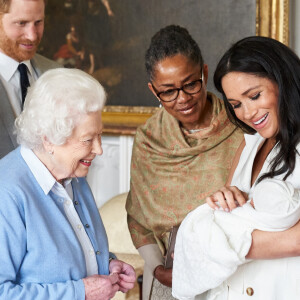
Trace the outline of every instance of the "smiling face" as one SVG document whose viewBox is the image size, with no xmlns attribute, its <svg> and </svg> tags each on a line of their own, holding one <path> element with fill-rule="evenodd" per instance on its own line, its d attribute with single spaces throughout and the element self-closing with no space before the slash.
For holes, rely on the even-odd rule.
<svg viewBox="0 0 300 300">
<path fill-rule="evenodd" d="M 89 113 L 82 117 L 73 131 L 72 135 L 68 138 L 65 144 L 61 145 L 54 145 L 44 141 L 45 155 L 46 159 L 41 159 L 53 176 L 59 181 L 66 178 L 75 177 L 83 177 L 87 175 L 90 166 L 96 155 L 102 155 L 101 136 L 102 130 L 101 111 Z M 54 153 L 52 155 L 47 153 L 50 151 Z"/>
<path fill-rule="evenodd" d="M 230 72 L 222 78 L 222 87 L 227 99 L 233 108 L 237 118 L 258 132 L 263 138 L 275 138 L 279 130 L 278 105 L 278 85 L 269 79 L 246 73 L 238 72 Z"/>
<path fill-rule="evenodd" d="M 211 108 L 210 102 L 207 101 L 207 94 L 206 87 L 208 70 L 206 65 L 204 65 L 203 70 L 204 78 L 202 78 L 202 70 L 200 65 L 196 64 L 183 55 L 179 54 L 172 57 L 167 58 L 157 63 L 155 67 L 154 76 L 152 83 L 148 83 L 149 88 L 155 96 L 159 93 L 166 92 L 171 89 L 176 89 L 200 79 L 203 79 L 201 90 L 197 93 L 192 95 L 188 94 L 181 90 L 176 100 L 169 102 L 161 102 L 167 112 L 177 119 L 185 129 L 194 129 L 209 126 L 211 116 L 210 112 Z"/>
<path fill-rule="evenodd" d="M 8 13 L 4 13 L 0 18 L 0 51 L 11 57 L 19 62 L 31 59 L 36 52 L 43 34 L 44 26 L 44 9 L 45 7 L 44 0 L 11 0 L 11 4 Z"/>
</svg>

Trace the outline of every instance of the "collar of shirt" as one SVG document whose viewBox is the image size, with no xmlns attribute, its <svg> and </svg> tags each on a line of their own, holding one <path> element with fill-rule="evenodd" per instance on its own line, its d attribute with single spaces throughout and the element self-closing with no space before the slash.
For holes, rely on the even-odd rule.
<svg viewBox="0 0 300 300">
<path fill-rule="evenodd" d="M 64 187 L 59 183 L 55 179 L 48 169 L 46 167 L 39 159 L 34 152 L 30 149 L 22 145 L 20 151 L 23 158 L 26 163 L 37 181 L 46 195 L 52 190 L 56 195 L 64 195 L 67 190 L 68 196 L 72 199 L 73 197 L 71 183 L 71 179 L 67 179 L 64 183 Z"/>
<path fill-rule="evenodd" d="M 18 67 L 19 63 L 10 57 L 1 52 L 0 53 L 0 73 L 3 78 L 8 82 L 13 76 Z"/>
<path fill-rule="evenodd" d="M 30 79 L 30 78 L 34 77 L 34 70 L 33 68 L 30 60 L 27 60 L 20 63 L 23 63 L 27 66 L 29 75 L 29 81 Z M 32 84 L 32 80 L 30 83 Z"/>
<path fill-rule="evenodd" d="M 17 116 L 21 113 L 22 107 L 22 100 L 20 84 L 20 75 L 17 69 L 19 64 L 20 63 L 8 56 L 1 52 L 0 53 L 0 78 L 7 92 L 9 100 L 12 106 L 15 116 Z M 31 85 L 39 77 L 29 60 L 22 62 L 27 65 L 28 71 L 28 78 Z"/>
<path fill-rule="evenodd" d="M 0 73 L 3 78 L 8 82 L 9 82 L 17 70 L 19 63 L 20 62 L 18 62 L 12 58 L 1 52 L 0 53 Z M 34 76 L 34 71 L 31 63 L 30 60 L 27 60 L 22 62 L 23 63 L 27 66 L 29 72 L 29 76 Z"/>
</svg>

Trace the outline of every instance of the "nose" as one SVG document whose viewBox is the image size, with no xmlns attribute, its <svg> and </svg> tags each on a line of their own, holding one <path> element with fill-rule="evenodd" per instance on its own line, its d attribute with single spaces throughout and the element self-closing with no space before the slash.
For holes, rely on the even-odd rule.
<svg viewBox="0 0 300 300">
<path fill-rule="evenodd" d="M 250 120 L 254 117 L 257 112 L 256 107 L 255 109 L 255 105 L 252 105 L 248 103 L 249 104 L 245 104 L 243 108 L 243 116 L 245 120 Z"/>
<path fill-rule="evenodd" d="M 190 95 L 186 93 L 182 90 L 180 90 L 176 100 L 177 100 L 177 103 L 183 103 L 191 99 L 191 95 Z"/>
<path fill-rule="evenodd" d="M 93 141 L 93 145 L 92 152 L 97 155 L 99 155 L 99 156 L 103 154 L 102 144 L 101 141 L 101 137 L 98 138 L 97 138 Z"/>
<path fill-rule="evenodd" d="M 36 24 L 28 24 L 27 28 L 26 29 L 25 36 L 28 40 L 33 41 L 35 41 L 37 38 L 38 34 L 37 29 L 35 25 Z"/>
</svg>

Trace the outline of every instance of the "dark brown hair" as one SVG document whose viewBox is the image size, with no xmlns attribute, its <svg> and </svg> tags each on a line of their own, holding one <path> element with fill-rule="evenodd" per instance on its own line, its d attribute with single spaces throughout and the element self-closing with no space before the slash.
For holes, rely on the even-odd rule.
<svg viewBox="0 0 300 300">
<path fill-rule="evenodd" d="M 284 180 L 294 171 L 296 161 L 297 148 L 300 142 L 300 61 L 298 56 L 288 47 L 276 40 L 270 38 L 258 36 L 253 36 L 242 39 L 233 45 L 223 56 L 217 66 L 214 76 L 214 83 L 218 91 L 222 94 L 227 112 L 232 122 L 243 129 L 256 132 L 236 117 L 234 110 L 227 99 L 222 86 L 222 78 L 227 74 L 231 72 L 241 72 L 250 74 L 269 79 L 277 84 L 279 92 L 278 99 L 278 107 L 279 131 L 276 137 L 277 143 L 277 153 L 272 161 L 269 171 L 260 177 L 259 181 L 265 178 L 277 176 L 285 173 Z"/>
</svg>

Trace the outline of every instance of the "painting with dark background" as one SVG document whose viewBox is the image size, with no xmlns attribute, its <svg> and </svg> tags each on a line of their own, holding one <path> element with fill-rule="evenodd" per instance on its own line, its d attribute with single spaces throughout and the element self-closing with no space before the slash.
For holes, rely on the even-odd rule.
<svg viewBox="0 0 300 300">
<path fill-rule="evenodd" d="M 255 35 L 256 13 L 256 0 L 250 0 L 95 0 L 49 0 L 46 8 L 45 31 L 39 52 L 48 57 L 56 60 L 68 67 L 78 67 L 90 73 L 103 84 L 108 93 L 108 105 L 143 106 L 158 106 L 157 102 L 147 87 L 148 78 L 144 66 L 144 55 L 152 37 L 160 28 L 170 24 L 176 24 L 186 27 L 199 45 L 205 61 L 209 68 L 209 75 L 208 90 L 215 91 L 212 80 L 213 72 L 220 57 L 231 44 L 241 38 L 251 35 Z"/>
</svg>

